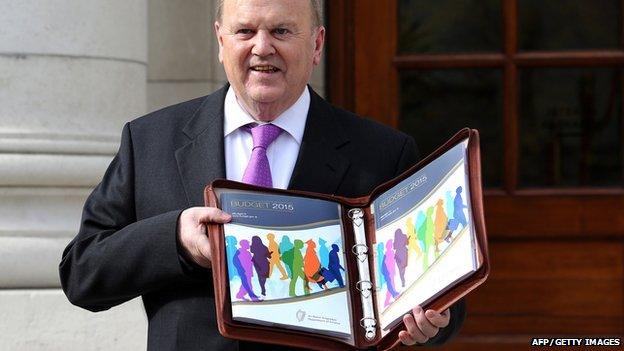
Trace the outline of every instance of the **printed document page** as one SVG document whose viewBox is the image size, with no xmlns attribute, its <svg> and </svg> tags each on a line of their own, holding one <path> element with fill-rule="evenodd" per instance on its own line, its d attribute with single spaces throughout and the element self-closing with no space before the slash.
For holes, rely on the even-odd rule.
<svg viewBox="0 0 624 351">
<path fill-rule="evenodd" d="M 308 198 L 239 191 L 221 191 L 219 196 L 221 208 L 232 215 L 232 221 L 224 226 L 232 314 L 235 320 L 307 331 L 350 339 L 352 332 L 344 243 L 340 217 L 340 207 L 337 203 Z"/>
<path fill-rule="evenodd" d="M 467 177 L 466 140 L 451 149 L 425 167 L 375 199 L 373 203 L 376 231 L 374 241 L 374 262 L 376 297 L 381 328 L 383 335 L 408 312 L 414 307 L 426 303 L 439 294 L 449 286 L 478 268 L 476 242 L 470 207 L 470 198 Z"/>
</svg>

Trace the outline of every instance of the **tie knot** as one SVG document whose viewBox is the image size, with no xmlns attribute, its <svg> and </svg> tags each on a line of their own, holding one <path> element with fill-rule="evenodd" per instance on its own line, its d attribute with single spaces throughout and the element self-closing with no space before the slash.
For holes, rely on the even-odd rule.
<svg viewBox="0 0 624 351">
<path fill-rule="evenodd" d="M 266 124 L 253 126 L 253 124 L 247 127 L 252 136 L 254 148 L 259 147 L 266 149 L 282 132 L 282 128 L 272 124 L 268 123 Z"/>
</svg>

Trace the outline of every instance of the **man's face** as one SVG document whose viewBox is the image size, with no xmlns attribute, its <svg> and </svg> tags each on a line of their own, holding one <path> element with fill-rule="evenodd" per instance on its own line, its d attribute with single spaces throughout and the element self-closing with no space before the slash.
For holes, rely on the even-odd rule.
<svg viewBox="0 0 624 351">
<path fill-rule="evenodd" d="M 215 22 L 215 28 L 219 44 L 219 59 L 223 63 L 227 77 L 239 100 L 255 118 L 267 121 L 275 118 L 293 104 L 300 96 L 310 77 L 313 67 L 320 62 L 324 38 L 324 27 L 313 27 L 311 2 L 307 0 L 224 0 L 221 22 Z"/>
</svg>

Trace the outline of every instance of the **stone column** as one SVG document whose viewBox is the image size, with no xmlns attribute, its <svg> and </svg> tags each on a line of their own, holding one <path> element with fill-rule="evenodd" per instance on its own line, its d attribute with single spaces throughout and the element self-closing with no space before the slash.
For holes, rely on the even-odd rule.
<svg viewBox="0 0 624 351">
<path fill-rule="evenodd" d="M 63 248 L 77 232 L 84 200 L 98 182 L 117 149 L 123 123 L 149 111 L 212 92 L 225 83 L 226 77 L 217 58 L 218 47 L 213 32 L 214 0 L 19 0 L 0 3 L 0 332 L 0 350 L 74 350 L 145 349 L 147 330 L 143 307 L 138 299 L 104 312 L 95 314 L 70 305 L 60 289 L 58 266 Z M 310 83 L 319 93 L 323 93 L 323 73 L 319 66 Z"/>
<path fill-rule="evenodd" d="M 141 305 L 137 300 L 100 314 L 93 314 L 70 305 L 59 288 L 58 270 L 62 249 L 77 232 L 83 202 L 93 186 L 97 184 L 118 146 L 120 131 L 125 121 L 139 116 L 146 111 L 147 0 L 21 0 L 1 2 L 0 9 L 0 328 L 0 349 L 21 350 L 145 349 L 146 322 Z"/>
<path fill-rule="evenodd" d="M 226 81 L 224 73 L 218 74 L 220 68 L 216 59 L 218 51 L 213 29 L 214 17 L 214 0 L 149 0 L 149 23 L 148 78 L 147 99 L 149 111 L 209 94 L 223 85 Z"/>
</svg>

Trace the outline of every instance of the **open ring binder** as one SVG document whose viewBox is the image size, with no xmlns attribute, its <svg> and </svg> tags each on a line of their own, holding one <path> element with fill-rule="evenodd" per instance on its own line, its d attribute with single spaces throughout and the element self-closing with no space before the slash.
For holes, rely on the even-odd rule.
<svg viewBox="0 0 624 351">
<path fill-rule="evenodd" d="M 465 128 L 430 155 L 397 177 L 379 186 L 366 196 L 351 198 L 309 192 L 265 188 L 219 179 L 205 189 L 205 204 L 231 213 L 233 218 L 229 224 L 210 223 L 208 229 L 211 246 L 213 283 L 219 332 L 226 337 L 237 339 L 322 350 L 356 350 L 363 349 L 388 350 L 400 344 L 399 332 L 406 329 L 401 318 L 416 306 L 442 312 L 485 281 L 490 269 L 483 207 L 480 166 L 479 136 L 476 130 Z M 260 279 L 272 279 L 275 285 L 284 287 L 279 298 L 272 297 L 273 291 L 257 289 L 266 281 Z M 264 255 L 271 266 L 262 275 L 253 262 Z M 301 216 L 297 223 L 285 224 L 286 218 Z M 331 216 L 314 220 L 327 208 Z M 262 251 L 262 245 L 270 246 L 267 240 L 273 240 L 274 248 Z M 329 237 L 328 231 L 335 231 L 337 235 L 321 242 L 317 239 Z M 321 264 L 321 250 L 325 250 L 326 264 Z M 255 270 L 253 276 L 247 275 L 246 267 Z"/>
</svg>

